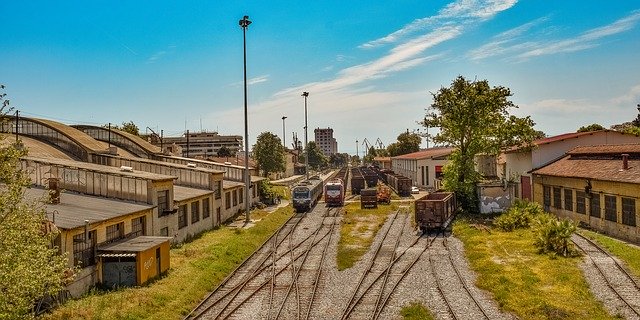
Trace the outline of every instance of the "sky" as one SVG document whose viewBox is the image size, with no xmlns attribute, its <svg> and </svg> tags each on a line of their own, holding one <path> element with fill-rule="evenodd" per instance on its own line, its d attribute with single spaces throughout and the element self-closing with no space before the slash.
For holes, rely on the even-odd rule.
<svg viewBox="0 0 640 320">
<path fill-rule="evenodd" d="M 180 136 L 186 131 L 216 131 L 222 134 L 244 135 L 243 32 L 237 22 L 246 14 L 252 22 L 246 31 L 249 141 L 252 145 L 260 133 L 268 131 L 282 137 L 284 119 L 286 145 L 291 145 L 293 132 L 304 142 L 304 91 L 309 92 L 307 103 L 308 139 L 313 141 L 313 128 L 333 128 L 340 152 L 355 153 L 364 149 L 362 142 L 390 144 L 405 130 L 424 134 L 427 130 L 418 124 L 432 103 L 432 95 L 459 76 L 472 79 L 487 79 L 490 85 L 511 88 L 515 116 L 531 116 L 537 128 L 550 136 L 575 131 L 581 126 L 597 122 L 605 127 L 635 119 L 640 101 L 640 1 L 543 1 L 493 0 L 423 1 L 404 0 L 390 1 L 345 1 L 4 1 L 0 2 L 0 80 L 11 103 L 24 116 L 49 119 L 68 124 L 119 124 L 132 121 L 144 132 L 162 130 L 165 136 Z"/>
</svg>

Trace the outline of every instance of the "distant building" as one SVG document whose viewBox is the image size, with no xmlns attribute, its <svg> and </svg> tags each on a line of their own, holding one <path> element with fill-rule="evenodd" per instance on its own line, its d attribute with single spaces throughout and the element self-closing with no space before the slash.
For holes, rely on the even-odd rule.
<svg viewBox="0 0 640 320">
<path fill-rule="evenodd" d="M 443 166 L 447 163 L 449 155 L 453 152 L 453 148 L 436 147 L 436 148 L 425 149 L 420 151 L 394 157 L 391 157 L 391 168 L 396 173 L 402 175 L 411 179 L 414 186 L 430 189 L 438 189 L 443 175 Z"/>
<path fill-rule="evenodd" d="M 333 136 L 333 129 L 331 128 L 322 129 L 317 127 L 314 131 L 315 139 L 316 144 L 325 156 L 329 156 L 338 152 L 337 143 L 336 139 Z"/>
<path fill-rule="evenodd" d="M 188 133 L 180 137 L 163 137 L 163 146 L 168 147 L 174 144 L 182 148 L 182 153 L 180 156 L 193 158 L 196 157 L 203 157 L 216 156 L 221 147 L 225 147 L 235 154 L 237 152 L 242 149 L 243 138 L 239 135 L 220 135 L 216 132 L 204 132 Z M 151 142 L 156 145 L 160 145 L 160 141 L 154 141 L 158 139 L 155 139 Z"/>
</svg>

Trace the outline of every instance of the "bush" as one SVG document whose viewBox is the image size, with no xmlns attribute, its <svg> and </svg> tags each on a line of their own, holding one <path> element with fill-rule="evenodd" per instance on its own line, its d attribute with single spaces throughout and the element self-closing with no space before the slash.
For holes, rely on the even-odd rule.
<svg viewBox="0 0 640 320">
<path fill-rule="evenodd" d="M 566 257 L 575 252 L 571 239 L 572 234 L 576 231 L 577 228 L 575 223 L 569 220 L 560 220 L 550 214 L 542 214 L 537 217 L 534 223 L 534 229 L 536 234 L 536 238 L 534 244 L 538 249 L 540 253 L 546 253 L 559 254 Z"/>
<path fill-rule="evenodd" d="M 538 203 L 521 200 L 516 200 L 515 202 L 509 210 L 498 217 L 494 221 L 494 225 L 498 228 L 504 231 L 512 231 L 516 229 L 528 228 L 535 217 L 544 213 L 543 209 Z"/>
</svg>

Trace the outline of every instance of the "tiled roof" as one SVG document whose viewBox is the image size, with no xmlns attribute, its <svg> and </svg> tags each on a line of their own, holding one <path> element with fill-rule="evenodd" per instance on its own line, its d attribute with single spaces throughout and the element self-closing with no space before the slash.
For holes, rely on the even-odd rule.
<svg viewBox="0 0 640 320">
<path fill-rule="evenodd" d="M 623 163 L 620 157 L 610 158 L 595 158 L 566 156 L 562 159 L 534 171 L 531 173 L 542 175 L 588 179 L 607 181 L 631 183 L 636 183 L 640 184 L 640 160 L 632 159 L 628 159 L 628 169 L 622 170 Z"/>
<path fill-rule="evenodd" d="M 416 152 L 398 156 L 391 158 L 394 159 L 408 159 L 406 160 L 413 159 L 425 159 L 448 155 L 453 152 L 454 148 L 446 147 L 442 147 L 440 148 L 432 148 L 423 150 Z"/>
<path fill-rule="evenodd" d="M 596 133 L 605 132 L 613 132 L 621 134 L 625 133 L 611 130 L 605 129 L 603 130 L 584 132 L 577 132 L 567 133 L 535 140 L 531 142 L 533 146 L 538 146 L 555 142 L 560 141 L 581 137 L 581 136 L 592 135 Z M 515 152 L 523 148 L 519 146 L 515 146 L 505 151 L 506 153 Z"/>
<path fill-rule="evenodd" d="M 640 144 L 622 144 L 618 145 L 606 145 L 584 146 L 580 146 L 576 147 L 568 152 L 568 154 L 574 155 L 583 154 L 581 155 L 590 154 L 613 154 L 618 155 L 626 153 L 627 154 L 634 154 L 640 153 Z"/>
</svg>

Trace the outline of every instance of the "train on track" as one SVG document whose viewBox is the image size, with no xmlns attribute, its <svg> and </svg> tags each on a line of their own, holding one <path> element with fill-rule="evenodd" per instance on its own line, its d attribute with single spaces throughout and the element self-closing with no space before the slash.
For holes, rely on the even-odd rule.
<svg viewBox="0 0 640 320">
<path fill-rule="evenodd" d="M 302 181 L 293 187 L 292 192 L 292 200 L 294 209 L 298 212 L 306 212 L 311 210 L 316 204 L 322 196 L 323 192 L 323 182 L 321 178 L 317 176 L 314 176 L 307 180 Z"/>
<path fill-rule="evenodd" d="M 430 193 L 418 199 L 414 202 L 415 210 L 415 221 L 420 230 L 424 232 L 430 229 L 443 229 L 453 218 L 453 216 L 458 208 L 455 195 L 453 192 L 433 192 L 435 193 Z"/>
<path fill-rule="evenodd" d="M 401 197 L 406 197 L 411 196 L 412 183 L 411 179 L 395 173 L 391 170 L 387 169 L 379 169 L 375 167 L 372 167 L 372 172 L 375 173 L 378 179 L 383 181 L 391 188 Z"/>
<path fill-rule="evenodd" d="M 327 206 L 343 206 L 345 198 L 345 186 L 343 180 L 339 178 L 335 178 L 335 179 L 328 182 L 324 185 L 324 192 L 325 202 Z"/>
</svg>

